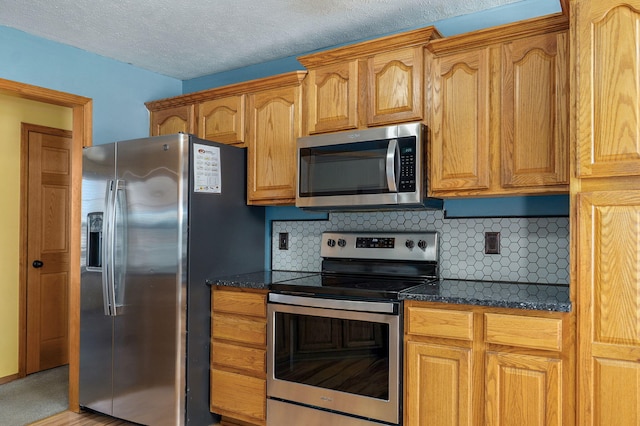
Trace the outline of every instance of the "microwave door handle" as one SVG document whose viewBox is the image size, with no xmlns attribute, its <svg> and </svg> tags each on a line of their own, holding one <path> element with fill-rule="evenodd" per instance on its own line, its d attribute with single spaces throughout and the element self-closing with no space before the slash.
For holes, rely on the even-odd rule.
<svg viewBox="0 0 640 426">
<path fill-rule="evenodd" d="M 397 151 L 398 151 L 398 145 L 396 139 L 391 139 L 388 145 L 386 157 L 386 171 L 387 183 L 389 192 L 398 192 L 398 186 L 396 176 L 396 171 L 397 167 L 396 163 L 396 159 L 399 158 Z"/>
</svg>

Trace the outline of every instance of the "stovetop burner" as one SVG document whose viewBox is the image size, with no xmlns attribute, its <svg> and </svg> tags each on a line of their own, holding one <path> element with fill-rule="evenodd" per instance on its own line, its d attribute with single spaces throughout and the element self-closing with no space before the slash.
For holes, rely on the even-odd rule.
<svg viewBox="0 0 640 426">
<path fill-rule="evenodd" d="M 272 284 L 270 289 L 277 292 L 336 297 L 397 300 L 401 292 L 420 286 L 424 287 L 423 291 L 431 289 L 436 293 L 438 284 L 438 240 L 436 232 L 427 233 L 323 233 L 321 253 L 323 257 L 321 273 L 283 282 Z"/>
</svg>

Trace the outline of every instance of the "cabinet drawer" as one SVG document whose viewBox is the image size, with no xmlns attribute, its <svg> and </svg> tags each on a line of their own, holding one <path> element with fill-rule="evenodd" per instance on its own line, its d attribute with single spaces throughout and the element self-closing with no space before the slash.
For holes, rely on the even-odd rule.
<svg viewBox="0 0 640 426">
<path fill-rule="evenodd" d="M 407 332 L 408 334 L 459 339 L 470 341 L 473 339 L 473 313 L 447 310 L 417 307 L 409 307 L 407 310 Z"/>
<path fill-rule="evenodd" d="M 266 318 L 266 295 L 264 294 L 221 290 L 213 290 L 212 309 L 217 312 L 225 312 Z"/>
<path fill-rule="evenodd" d="M 489 343 L 557 351 L 562 350 L 562 319 L 558 318 L 551 318 L 529 317 L 491 313 L 485 313 L 485 341 Z"/>
<path fill-rule="evenodd" d="M 212 364 L 226 366 L 255 373 L 264 377 L 266 373 L 266 350 L 261 349 L 244 347 L 216 341 L 212 343 Z"/>
<path fill-rule="evenodd" d="M 220 339 L 263 346 L 266 346 L 266 320 L 228 314 L 214 312 L 212 315 L 212 337 L 215 339 Z"/>
<path fill-rule="evenodd" d="M 264 420 L 266 417 L 266 380 L 215 369 L 211 369 L 211 410 L 214 412 L 222 411 L 223 416 L 226 412 L 235 413 L 252 418 Z"/>
</svg>

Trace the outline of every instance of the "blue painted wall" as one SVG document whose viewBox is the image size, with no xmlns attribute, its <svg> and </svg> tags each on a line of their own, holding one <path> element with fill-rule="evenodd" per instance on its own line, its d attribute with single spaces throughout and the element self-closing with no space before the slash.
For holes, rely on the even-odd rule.
<svg viewBox="0 0 640 426">
<path fill-rule="evenodd" d="M 101 144 L 117 140 L 145 137 L 149 135 L 149 116 L 144 102 L 161 98 L 180 95 L 182 91 L 182 81 L 138 68 L 66 45 L 46 40 L 8 27 L 0 26 L 0 78 L 75 94 L 93 99 L 93 144 Z"/>
</svg>

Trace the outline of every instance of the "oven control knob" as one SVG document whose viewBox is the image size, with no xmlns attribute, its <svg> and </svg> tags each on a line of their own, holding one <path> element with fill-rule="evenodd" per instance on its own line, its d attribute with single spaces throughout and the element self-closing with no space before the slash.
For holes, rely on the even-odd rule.
<svg viewBox="0 0 640 426">
<path fill-rule="evenodd" d="M 412 249 L 413 249 L 415 244 L 413 240 L 406 240 L 405 245 L 407 248 Z"/>
<path fill-rule="evenodd" d="M 427 242 L 424 240 L 419 240 L 418 245 L 419 248 L 423 250 L 425 250 L 427 247 Z"/>
<path fill-rule="evenodd" d="M 338 242 L 338 246 L 341 247 L 345 247 L 346 245 L 346 240 L 342 239 L 339 239 Z"/>
<path fill-rule="evenodd" d="M 327 244 L 330 247 L 335 247 L 336 243 L 337 242 L 333 239 L 328 239 Z"/>
</svg>

